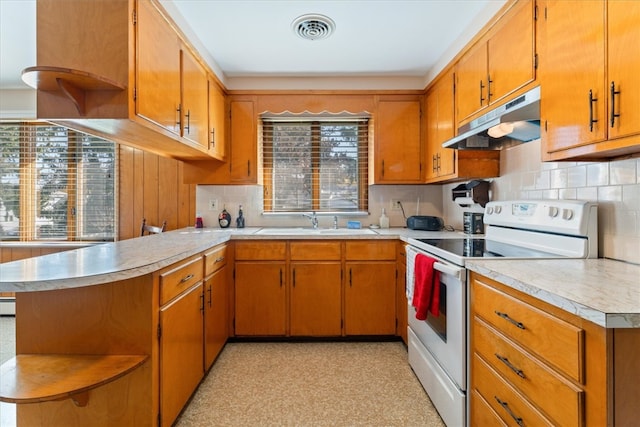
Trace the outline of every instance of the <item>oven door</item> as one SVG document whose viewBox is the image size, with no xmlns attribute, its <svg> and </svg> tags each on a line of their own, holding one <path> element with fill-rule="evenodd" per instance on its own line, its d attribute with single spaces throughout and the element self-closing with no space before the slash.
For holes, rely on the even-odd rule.
<svg viewBox="0 0 640 427">
<path fill-rule="evenodd" d="M 459 390 L 466 391 L 466 270 L 461 267 L 448 263 L 432 255 L 419 251 L 414 248 L 407 248 L 407 262 L 412 264 L 416 253 L 422 253 L 438 260 L 434 264 L 434 269 L 440 272 L 440 313 L 438 317 L 428 313 L 426 320 L 418 320 L 415 316 L 416 311 L 409 300 L 408 321 L 409 327 L 419 340 L 448 375 L 455 383 Z M 407 275 L 407 283 L 413 286 L 413 268 L 408 268 Z M 412 259 L 408 260 L 411 253 L 413 255 Z"/>
</svg>

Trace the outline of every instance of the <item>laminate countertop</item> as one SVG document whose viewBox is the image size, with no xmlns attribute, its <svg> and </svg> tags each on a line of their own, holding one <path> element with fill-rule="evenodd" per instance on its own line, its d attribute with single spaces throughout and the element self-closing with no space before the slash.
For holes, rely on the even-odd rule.
<svg viewBox="0 0 640 427">
<path fill-rule="evenodd" d="M 317 239 L 399 239 L 405 240 L 409 237 L 458 237 L 464 233 L 458 231 L 425 232 L 396 228 L 372 231 L 363 235 L 361 230 L 340 229 L 335 232 L 331 229 L 283 228 L 259 228 L 229 229 L 212 228 L 196 229 L 191 227 L 173 231 L 110 243 L 98 244 L 92 246 L 0 264 L 0 292 L 21 292 L 53 290 L 96 285 L 132 278 L 145 275 L 230 240 Z"/>
<path fill-rule="evenodd" d="M 578 316 L 606 328 L 640 328 L 640 265 L 605 259 L 555 259 L 551 260 L 471 260 L 466 263 L 467 268 Z"/>
</svg>

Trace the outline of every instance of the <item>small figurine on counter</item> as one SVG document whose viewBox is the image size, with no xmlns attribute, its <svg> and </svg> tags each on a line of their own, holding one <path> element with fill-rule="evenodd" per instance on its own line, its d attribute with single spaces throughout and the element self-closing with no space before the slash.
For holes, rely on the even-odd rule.
<svg viewBox="0 0 640 427">
<path fill-rule="evenodd" d="M 239 211 L 238 216 L 236 220 L 236 224 L 237 228 L 244 228 L 245 226 L 245 219 L 243 215 L 242 205 L 239 205 Z"/>
<path fill-rule="evenodd" d="M 218 218 L 219 224 L 221 228 L 227 228 L 230 226 L 231 222 L 231 215 L 227 212 L 225 207 L 223 207 L 223 211 L 220 213 Z"/>
</svg>

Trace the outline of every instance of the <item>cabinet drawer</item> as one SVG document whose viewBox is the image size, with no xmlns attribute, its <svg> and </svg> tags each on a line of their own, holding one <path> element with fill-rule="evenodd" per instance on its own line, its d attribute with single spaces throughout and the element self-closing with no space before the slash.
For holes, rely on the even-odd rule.
<svg viewBox="0 0 640 427">
<path fill-rule="evenodd" d="M 189 288 L 203 278 L 203 264 L 202 257 L 199 256 L 188 261 L 174 265 L 166 269 L 161 273 L 159 278 L 160 290 L 160 304 L 162 305 Z"/>
<path fill-rule="evenodd" d="M 235 260 L 286 260 L 286 241 L 248 241 L 246 242 L 236 242 L 235 251 Z"/>
<path fill-rule="evenodd" d="M 226 258 L 227 246 L 225 245 L 214 247 L 211 251 L 204 253 L 205 272 L 205 276 L 208 276 L 226 265 Z"/>
<path fill-rule="evenodd" d="M 580 421 L 584 410 L 584 396 L 582 390 L 568 382 L 550 369 L 513 344 L 509 340 L 476 316 L 473 320 L 472 330 L 473 350 L 482 356 L 493 369 L 525 395 L 540 408 L 559 425 L 582 425 Z"/>
<path fill-rule="evenodd" d="M 474 389 L 471 393 L 471 412 L 470 416 L 471 418 L 470 425 L 475 426 L 496 426 L 507 427 L 506 423 L 502 421 L 493 409 L 479 392 Z"/>
<path fill-rule="evenodd" d="M 307 241 L 303 242 L 290 242 L 290 260 L 341 260 L 341 246 L 340 242 L 314 241 Z"/>
<path fill-rule="evenodd" d="M 514 389 L 507 383 L 476 353 L 473 354 L 471 371 L 472 375 L 473 392 L 479 393 L 500 418 L 508 425 L 537 426 L 549 426 L 554 425 Z M 473 402 L 471 406 L 475 406 L 477 402 Z"/>
<path fill-rule="evenodd" d="M 357 241 L 348 241 L 345 243 L 346 255 L 346 260 L 362 260 L 366 261 L 379 260 L 396 260 L 396 241 L 394 240 L 385 241 L 363 240 L 359 240 Z"/>
<path fill-rule="evenodd" d="M 520 344 L 566 374 L 571 378 L 583 384 L 584 377 L 584 335 L 583 330 L 535 307 L 494 288 L 487 284 L 478 280 L 478 276 L 474 276 L 472 292 L 473 308 L 474 312 L 506 336 Z"/>
</svg>

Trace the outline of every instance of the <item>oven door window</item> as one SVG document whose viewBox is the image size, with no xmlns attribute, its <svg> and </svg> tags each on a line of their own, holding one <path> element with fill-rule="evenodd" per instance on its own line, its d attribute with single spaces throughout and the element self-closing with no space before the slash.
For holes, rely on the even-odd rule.
<svg viewBox="0 0 640 427">
<path fill-rule="evenodd" d="M 442 340 L 446 343 L 447 341 L 447 325 L 446 318 L 447 296 L 447 288 L 446 284 L 441 280 L 439 284 L 440 290 L 439 311 L 439 315 L 435 316 L 430 313 L 427 316 L 426 321 L 430 326 Z"/>
</svg>

